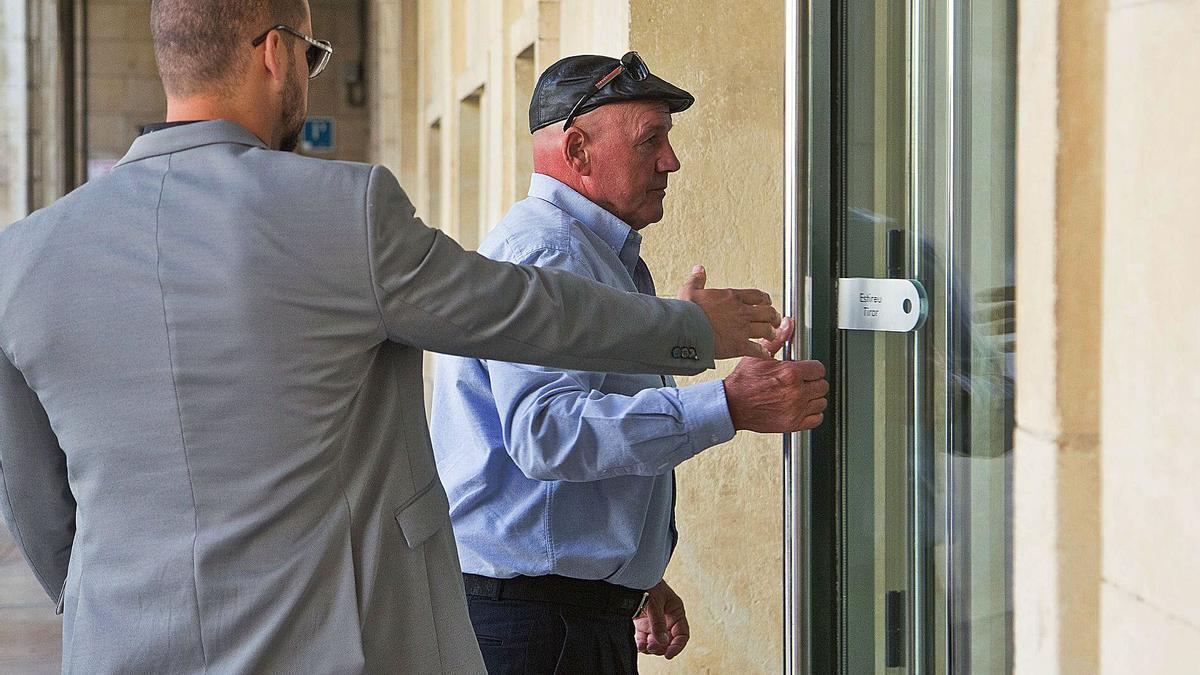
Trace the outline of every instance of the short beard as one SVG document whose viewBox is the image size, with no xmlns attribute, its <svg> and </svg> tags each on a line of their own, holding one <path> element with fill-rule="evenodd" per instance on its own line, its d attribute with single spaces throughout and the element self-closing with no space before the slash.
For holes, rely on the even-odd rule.
<svg viewBox="0 0 1200 675">
<path fill-rule="evenodd" d="M 292 79 L 285 88 L 282 99 L 281 126 L 284 130 L 280 143 L 279 149 L 284 152 L 294 152 L 298 147 L 305 123 L 306 113 L 302 101 L 303 96 L 302 83 L 296 79 Z M 292 73 L 296 72 L 294 55 L 292 59 Z"/>
</svg>

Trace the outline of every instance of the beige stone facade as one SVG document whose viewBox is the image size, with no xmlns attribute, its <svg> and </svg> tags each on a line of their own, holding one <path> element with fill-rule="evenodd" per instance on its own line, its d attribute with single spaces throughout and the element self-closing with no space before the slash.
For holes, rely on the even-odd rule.
<svg viewBox="0 0 1200 675">
<path fill-rule="evenodd" d="M 1200 250 L 1196 227 L 1200 193 L 1195 189 L 1200 165 L 1200 138 L 1192 127 L 1200 112 L 1200 89 L 1190 84 L 1200 67 L 1200 41 L 1191 38 L 1200 24 L 1200 2 L 1111 1 L 1104 24 L 1106 39 L 1103 104 L 1103 202 L 1095 211 L 1103 214 L 1100 377 L 1101 577 L 1100 656 L 1107 672 L 1188 672 L 1200 661 L 1200 518 L 1200 414 L 1200 311 L 1187 290 Z"/>
<path fill-rule="evenodd" d="M 1200 252 L 1200 240 L 1192 232 L 1198 203 L 1193 189 L 1200 152 L 1190 121 L 1200 110 L 1200 94 L 1183 80 L 1200 66 L 1200 48 L 1182 36 L 1200 25 L 1200 1 L 1176 2 L 1022 2 L 1018 187 L 1018 411 L 1015 530 L 1016 660 L 1018 672 L 1192 673 L 1200 655 L 1200 587 L 1195 569 L 1200 559 L 1200 493 L 1193 488 L 1200 476 L 1200 376 L 1200 310 L 1179 292 Z"/>
<path fill-rule="evenodd" d="M 1200 137 L 1193 129 L 1199 116 L 1200 0 L 1019 0 L 1017 170 L 1017 421 L 1014 468 L 1013 659 L 1017 673 L 1190 673 L 1200 661 L 1200 317 L 1189 276 L 1199 259 Z M 645 253 L 663 294 L 670 293 L 696 262 L 706 265 L 714 284 L 782 291 L 784 0 L 370 0 L 365 35 L 355 1 L 319 0 L 313 4 L 315 33 L 334 41 L 337 53 L 327 73 L 313 85 L 311 115 L 337 119 L 336 150 L 325 157 L 381 162 L 397 173 L 423 218 L 473 248 L 527 188 L 531 164 L 526 110 L 537 74 L 563 55 L 639 50 L 654 71 L 696 93 L 696 107 L 676 117 L 672 139 L 684 169 L 672 179 L 665 220 L 646 231 Z M 673 663 L 643 656 L 645 673 L 772 673 L 782 666 L 780 445 L 777 437 L 746 435 L 683 464 L 679 472 L 680 545 L 666 577 L 686 601 L 694 639 Z M 161 120 L 165 109 L 153 62 L 146 0 L 88 1 L 88 160 L 117 160 L 145 123 Z M 31 158 L 31 116 L 25 0 L 0 0 L 0 225 L 19 218 L 38 199 L 29 188 L 40 169 Z M 54 672 L 57 622 L 0 527 L 0 672 Z M 353 65 L 366 61 L 366 106 L 352 102 Z"/>
</svg>

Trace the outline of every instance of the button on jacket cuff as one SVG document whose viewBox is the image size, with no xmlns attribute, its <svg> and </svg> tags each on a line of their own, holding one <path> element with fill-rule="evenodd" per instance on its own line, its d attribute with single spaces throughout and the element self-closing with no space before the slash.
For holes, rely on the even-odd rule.
<svg viewBox="0 0 1200 675">
<path fill-rule="evenodd" d="M 707 448 L 727 442 L 734 437 L 735 432 L 729 412 L 723 381 L 715 380 L 677 389 L 683 410 L 685 428 L 695 454 Z"/>
</svg>

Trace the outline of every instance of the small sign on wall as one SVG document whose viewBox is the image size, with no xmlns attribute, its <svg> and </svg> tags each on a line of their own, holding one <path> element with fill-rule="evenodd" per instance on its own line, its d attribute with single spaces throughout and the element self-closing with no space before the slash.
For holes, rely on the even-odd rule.
<svg viewBox="0 0 1200 675">
<path fill-rule="evenodd" d="M 328 117 L 311 117 L 306 120 L 303 133 L 301 147 L 305 152 L 332 152 L 335 147 L 335 119 Z"/>
</svg>

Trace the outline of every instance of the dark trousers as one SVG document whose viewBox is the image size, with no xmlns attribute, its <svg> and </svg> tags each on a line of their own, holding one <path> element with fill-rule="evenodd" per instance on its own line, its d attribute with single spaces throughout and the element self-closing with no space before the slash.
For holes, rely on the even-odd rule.
<svg viewBox="0 0 1200 675">
<path fill-rule="evenodd" d="M 487 597 L 467 595 L 470 615 L 489 675 L 637 675 L 637 655 L 633 623 L 630 617 L 550 603 L 518 600 L 494 600 Z"/>
</svg>

